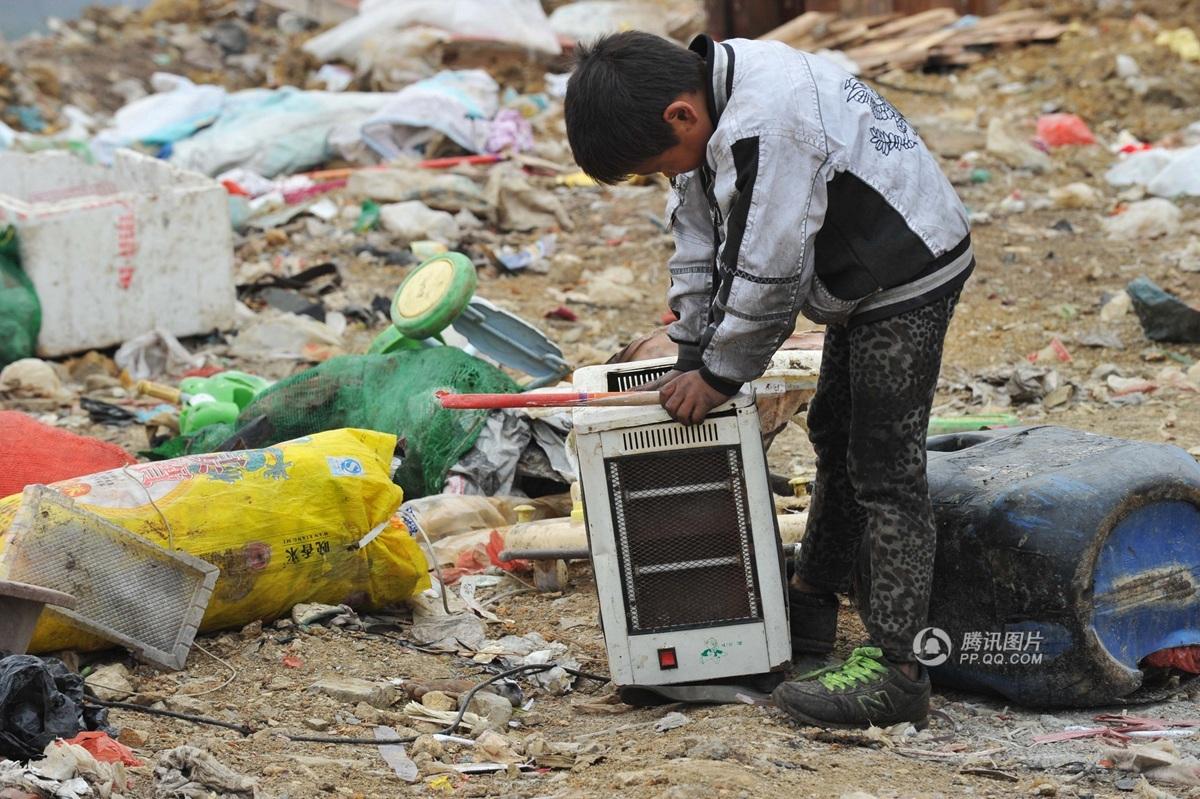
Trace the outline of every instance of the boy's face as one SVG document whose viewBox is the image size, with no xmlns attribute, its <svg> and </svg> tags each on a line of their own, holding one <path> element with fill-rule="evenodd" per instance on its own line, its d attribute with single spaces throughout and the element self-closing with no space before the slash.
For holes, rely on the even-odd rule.
<svg viewBox="0 0 1200 799">
<path fill-rule="evenodd" d="M 651 175 L 660 173 L 670 178 L 697 169 L 705 163 L 707 144 L 713 133 L 713 126 L 710 120 L 704 96 L 697 91 L 681 95 L 664 110 L 663 118 L 673 129 L 678 143 L 661 153 L 636 166 L 634 172 L 638 175 Z"/>
</svg>

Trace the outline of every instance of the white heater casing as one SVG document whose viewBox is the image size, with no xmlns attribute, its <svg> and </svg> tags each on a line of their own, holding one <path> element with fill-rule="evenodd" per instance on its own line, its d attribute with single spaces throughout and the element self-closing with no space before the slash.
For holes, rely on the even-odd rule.
<svg viewBox="0 0 1200 799">
<path fill-rule="evenodd" d="M 758 417 L 752 393 L 745 390 L 715 410 L 700 425 L 684 426 L 673 421 L 659 406 L 575 409 L 574 432 L 590 547 L 611 674 L 616 685 L 667 685 L 761 674 L 787 667 L 791 653 L 782 559 Z M 628 389 L 669 369 L 674 359 L 584 368 L 575 373 L 575 387 L 584 392 Z"/>
</svg>

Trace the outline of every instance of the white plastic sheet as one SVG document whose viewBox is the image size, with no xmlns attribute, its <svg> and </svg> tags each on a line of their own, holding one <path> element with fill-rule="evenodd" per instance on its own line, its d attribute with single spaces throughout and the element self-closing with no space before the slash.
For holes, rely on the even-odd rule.
<svg viewBox="0 0 1200 799">
<path fill-rule="evenodd" d="M 388 103 L 361 126 L 362 139 L 382 160 L 393 160 L 403 155 L 420 156 L 420 147 L 439 132 L 469 151 L 482 153 L 491 130 L 491 120 L 497 112 L 499 101 L 499 86 L 485 70 L 443 71 L 435 76 L 409 86 L 392 96 Z"/>
<path fill-rule="evenodd" d="M 92 151 L 101 163 L 111 163 L 116 149 L 138 143 L 165 144 L 183 139 L 217 120 L 226 98 L 226 90 L 220 86 L 196 85 L 185 77 L 164 73 L 155 73 L 150 80 L 156 92 L 129 103 L 115 113 L 112 126 L 100 132 L 92 142 Z"/>
<path fill-rule="evenodd" d="M 337 59 L 355 63 L 367 40 L 392 35 L 395 31 L 414 25 L 424 25 L 443 29 L 458 36 L 502 42 L 554 55 L 562 52 L 557 38 L 551 27 L 539 0 L 363 0 L 359 15 L 311 39 L 303 47 L 323 63 Z"/>
<path fill-rule="evenodd" d="M 666 14 L 661 6 L 642 0 L 581 0 L 556 8 L 549 17 L 549 23 L 555 33 L 576 41 L 589 42 L 604 35 L 626 30 L 639 30 L 665 37 L 669 35 Z"/>
<path fill-rule="evenodd" d="M 1159 197 L 1200 196 L 1200 144 L 1192 147 L 1174 150 L 1152 149 L 1132 154 L 1115 164 L 1105 175 L 1106 180 L 1113 186 L 1142 185 L 1150 193 Z"/>
<path fill-rule="evenodd" d="M 334 152 L 330 137 L 335 128 L 343 124 L 359 125 L 386 105 L 395 95 L 372 93 L 304 91 L 286 87 L 278 90 L 254 89 L 238 92 L 228 97 L 220 116 L 215 123 L 191 137 L 176 144 L 171 160 L 174 164 L 210 175 L 216 175 L 237 167 L 251 170 L 269 178 L 282 174 L 291 174 L 324 163 Z"/>
</svg>

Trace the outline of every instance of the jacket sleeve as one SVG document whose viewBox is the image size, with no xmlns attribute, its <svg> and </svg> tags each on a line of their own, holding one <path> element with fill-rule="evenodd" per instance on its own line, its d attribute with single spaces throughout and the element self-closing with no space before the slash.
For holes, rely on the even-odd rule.
<svg viewBox="0 0 1200 799">
<path fill-rule="evenodd" d="M 707 321 L 711 298 L 715 256 L 714 233 L 706 196 L 698 172 L 691 172 L 673 179 L 667 206 L 667 217 L 675 242 L 675 254 L 667 261 L 671 282 L 667 298 L 669 307 L 679 319 L 668 328 L 668 336 L 680 347 L 676 368 L 685 371 L 696 370 L 702 366 L 700 340 Z"/>
<path fill-rule="evenodd" d="M 719 257 L 721 278 L 715 301 L 715 323 L 701 339 L 704 363 L 700 373 L 709 384 L 723 393 L 734 394 L 743 384 L 764 374 L 773 355 L 794 328 L 796 318 L 809 293 L 814 267 L 814 241 L 823 223 L 827 206 L 827 155 L 818 148 L 785 136 L 767 134 L 735 141 L 726 154 L 733 163 L 720 165 L 726 175 L 737 175 L 724 190 L 732 199 L 728 206 L 726 233 Z"/>
</svg>

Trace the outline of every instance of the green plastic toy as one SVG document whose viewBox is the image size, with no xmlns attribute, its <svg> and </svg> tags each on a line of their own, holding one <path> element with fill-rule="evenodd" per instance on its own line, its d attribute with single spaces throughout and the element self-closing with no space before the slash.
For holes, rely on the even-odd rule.
<svg viewBox="0 0 1200 799">
<path fill-rule="evenodd" d="M 272 383 L 260 377 L 237 371 L 225 371 L 206 378 L 193 377 L 182 380 L 179 385 L 183 406 L 180 412 L 180 432 L 186 435 L 216 423 L 234 424 L 242 410 L 247 406 Z"/>
</svg>

